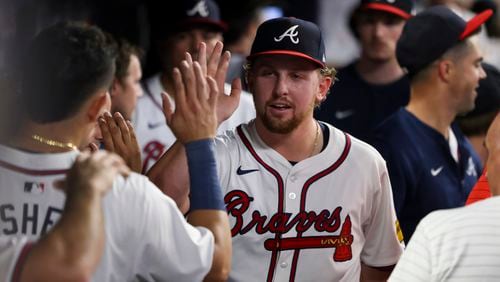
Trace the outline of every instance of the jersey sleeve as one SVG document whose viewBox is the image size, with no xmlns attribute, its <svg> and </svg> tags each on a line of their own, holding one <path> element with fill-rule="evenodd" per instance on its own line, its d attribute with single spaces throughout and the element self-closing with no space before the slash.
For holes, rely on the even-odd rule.
<svg viewBox="0 0 500 282">
<path fill-rule="evenodd" d="M 31 245 L 28 241 L 27 237 L 6 237 L 0 236 L 0 281 L 14 281 L 15 276 L 15 271 L 20 271 L 25 259 Z M 16 274 L 19 275 L 20 273 Z"/>
<path fill-rule="evenodd" d="M 387 170 L 381 158 L 376 165 L 377 167 L 378 181 L 374 181 L 376 186 L 373 193 L 373 197 L 371 214 L 372 216 L 364 230 L 366 240 L 361 255 L 362 262 L 369 266 L 378 267 L 390 266 L 396 264 L 404 248 L 403 238 L 397 219 L 394 208 L 390 182 Z"/>
<path fill-rule="evenodd" d="M 431 240 L 427 234 L 427 224 L 429 217 L 425 217 L 418 225 L 406 249 L 391 275 L 388 281 L 395 282 L 403 281 L 408 282 L 420 282 L 433 281 L 432 276 L 432 257 L 430 249 L 432 247 Z"/>
<path fill-rule="evenodd" d="M 128 254 L 133 256 L 135 263 L 134 276 L 141 277 L 146 281 L 202 281 L 211 268 L 214 251 L 214 238 L 212 233 L 204 227 L 195 227 L 189 224 L 177 207 L 174 201 L 164 194 L 145 177 L 132 180 L 127 180 L 132 186 L 127 189 L 135 189 L 124 194 L 127 199 L 122 200 L 122 206 L 115 212 L 115 216 L 119 217 L 126 213 L 127 222 L 126 227 L 119 226 L 116 234 L 126 234 L 121 244 L 125 245 L 123 249 L 128 249 Z M 125 261 L 130 258 L 120 258 Z"/>
</svg>

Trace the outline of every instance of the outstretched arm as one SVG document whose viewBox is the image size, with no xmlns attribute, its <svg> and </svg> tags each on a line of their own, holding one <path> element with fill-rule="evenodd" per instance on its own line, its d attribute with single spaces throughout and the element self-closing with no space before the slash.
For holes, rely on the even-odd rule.
<svg viewBox="0 0 500 282">
<path fill-rule="evenodd" d="M 186 213 L 189 209 L 189 179 L 187 167 L 187 161 L 184 147 L 181 142 L 175 142 L 160 159 L 147 173 L 150 180 L 158 186 L 161 190 L 175 201 L 182 212 Z M 200 44 L 198 55 L 198 60 L 203 74 L 207 75 L 214 78 L 219 90 L 218 94 L 216 109 L 217 125 L 219 125 L 232 115 L 239 103 L 239 99 L 241 91 L 241 81 L 235 80 L 232 85 L 231 93 L 228 95 L 223 94 L 224 82 L 227 72 L 230 56 L 229 52 L 222 53 L 223 44 L 218 42 L 213 51 L 207 59 L 205 42 Z M 163 109 L 166 117 L 170 109 L 169 99 L 163 95 Z M 184 79 L 183 83 L 188 87 L 194 87 L 195 81 Z M 192 65 L 193 61 L 189 53 L 186 53 L 186 63 Z M 178 93 L 169 93 L 177 99 Z M 203 115 L 198 118 L 204 119 Z"/>
<path fill-rule="evenodd" d="M 130 170 L 119 156 L 101 151 L 93 154 L 84 153 L 79 156 L 68 173 L 66 179 L 55 184 L 66 192 L 67 198 L 63 215 L 54 228 L 38 241 L 32 245 L 26 258 L 21 267 L 17 268 L 20 272 L 12 276 L 19 277 L 19 281 L 86 281 L 90 279 L 98 264 L 102 253 L 104 242 L 104 223 L 101 204 L 101 199 L 110 188 L 117 174 L 128 175 Z"/>
<path fill-rule="evenodd" d="M 188 60 L 181 62 L 180 70 L 176 68 L 173 72 L 174 86 L 176 93 L 176 108 L 174 112 L 164 94 L 164 109 L 167 123 L 174 133 L 180 143 L 184 144 L 185 153 L 181 156 L 183 161 L 188 164 L 184 168 L 184 177 L 189 177 L 190 189 L 190 211 L 187 222 L 195 226 L 203 226 L 210 230 L 214 236 L 215 244 L 212 267 L 205 279 L 212 281 L 226 280 L 229 274 L 231 258 L 231 237 L 228 219 L 225 209 L 220 184 L 217 175 L 213 140 L 215 136 L 218 123 L 215 111 L 217 101 L 219 96 L 217 84 L 213 78 L 205 76 L 199 63 Z M 173 175 L 171 181 L 178 177 Z M 177 153 L 183 153 L 180 149 Z"/>
</svg>

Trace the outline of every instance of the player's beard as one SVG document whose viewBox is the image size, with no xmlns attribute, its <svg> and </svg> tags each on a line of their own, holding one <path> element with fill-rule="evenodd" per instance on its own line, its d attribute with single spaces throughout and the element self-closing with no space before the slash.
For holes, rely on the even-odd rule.
<svg viewBox="0 0 500 282">
<path fill-rule="evenodd" d="M 268 114 L 265 109 L 260 115 L 262 122 L 266 129 L 273 133 L 283 134 L 287 134 L 295 130 L 310 114 L 312 117 L 312 113 L 316 104 L 315 102 L 315 98 L 313 97 L 308 106 L 306 110 L 297 114 L 294 110 L 293 117 L 286 119 L 281 119 L 273 117 Z"/>
</svg>

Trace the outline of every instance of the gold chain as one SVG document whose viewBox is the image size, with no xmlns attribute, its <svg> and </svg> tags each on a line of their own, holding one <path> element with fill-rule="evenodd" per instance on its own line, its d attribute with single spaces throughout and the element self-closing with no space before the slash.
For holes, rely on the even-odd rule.
<svg viewBox="0 0 500 282">
<path fill-rule="evenodd" d="M 316 120 L 315 124 L 316 122 L 316 133 L 313 146 L 310 156 L 313 156 L 315 152 L 316 148 L 318 144 L 318 140 L 319 134 L 320 131 L 318 122 Z"/>
<path fill-rule="evenodd" d="M 30 137 L 34 140 L 40 143 L 45 144 L 49 146 L 61 148 L 66 148 L 74 150 L 78 150 L 77 146 L 70 142 L 66 143 L 61 142 L 42 137 L 36 134 L 34 134 Z"/>
</svg>

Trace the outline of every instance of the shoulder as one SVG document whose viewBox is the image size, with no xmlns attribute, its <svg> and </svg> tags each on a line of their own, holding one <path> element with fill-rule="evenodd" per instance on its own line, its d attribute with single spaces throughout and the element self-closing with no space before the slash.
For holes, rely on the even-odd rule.
<svg viewBox="0 0 500 282">
<path fill-rule="evenodd" d="M 327 124 L 330 131 L 330 138 L 329 143 L 334 144 L 344 144 L 349 147 L 348 157 L 350 161 L 358 162 L 366 164 L 383 164 L 384 160 L 378 151 L 373 147 L 367 143 L 340 130 L 331 125 Z"/>
<path fill-rule="evenodd" d="M 492 223 L 500 221 L 500 197 L 497 196 L 477 202 L 468 206 L 451 209 L 441 210 L 435 211 L 429 214 L 423 219 L 419 225 L 422 230 L 437 236 L 446 236 L 453 230 L 453 235 L 464 230 L 474 230 L 479 231 L 482 227 L 497 228 L 496 233 L 500 234 L 500 226 Z"/>
</svg>

